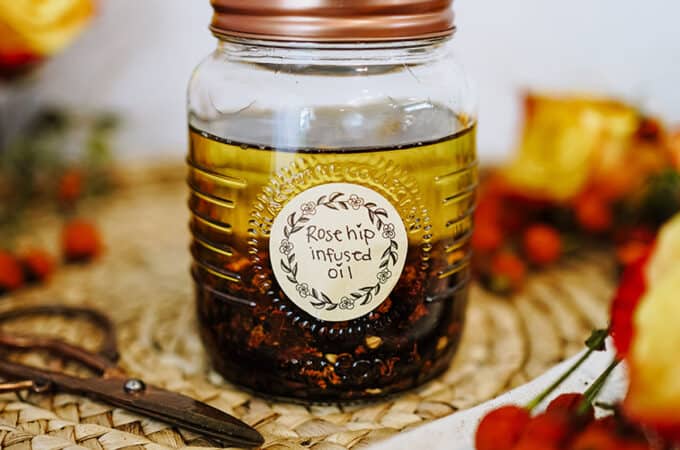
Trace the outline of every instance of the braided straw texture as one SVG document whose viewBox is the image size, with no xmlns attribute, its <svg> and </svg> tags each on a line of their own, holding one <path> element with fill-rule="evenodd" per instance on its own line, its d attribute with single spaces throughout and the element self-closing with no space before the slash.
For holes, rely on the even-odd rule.
<svg viewBox="0 0 680 450">
<path fill-rule="evenodd" d="M 385 402 L 348 406 L 304 406 L 272 402 L 252 395 L 226 383 L 207 366 L 194 323 L 192 288 L 189 272 L 187 192 L 179 177 L 181 170 L 140 175 L 146 181 L 122 188 L 108 198 L 86 202 L 82 212 L 99 223 L 107 245 L 106 253 L 92 265 L 62 267 L 47 285 L 23 289 L 2 299 L 0 309 L 44 303 L 84 304 L 105 310 L 117 323 L 122 366 L 130 373 L 151 383 L 192 396 L 238 417 L 257 428 L 266 437 L 266 449 L 359 449 L 399 432 L 480 403 L 536 377 L 550 367 L 580 350 L 590 330 L 607 324 L 607 305 L 612 289 L 613 263 L 606 255 L 594 253 L 567 262 L 557 269 L 533 276 L 524 292 L 511 299 L 498 298 L 473 286 L 465 335 L 455 362 L 446 374 L 418 389 Z M 0 446 L 7 449 L 156 449 L 211 445 L 198 436 L 128 412 L 75 396 L 56 393 L 48 395 L 0 395 Z M 39 318 L 6 325 L 12 331 L 55 333 L 69 341 L 96 347 L 99 331 L 87 323 L 66 323 L 56 318 Z M 61 218 L 39 211 L 26 221 L 30 228 L 18 245 L 42 245 L 56 252 Z"/>
</svg>

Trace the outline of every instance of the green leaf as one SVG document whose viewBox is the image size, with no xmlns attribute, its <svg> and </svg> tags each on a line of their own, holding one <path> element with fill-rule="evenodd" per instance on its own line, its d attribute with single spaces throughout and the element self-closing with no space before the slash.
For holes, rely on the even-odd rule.
<svg viewBox="0 0 680 450">
<path fill-rule="evenodd" d="M 640 207 L 642 216 L 646 220 L 656 224 L 661 224 L 667 220 L 680 210 L 680 173 L 672 169 L 669 169 L 651 177 L 647 183 Z"/>
<path fill-rule="evenodd" d="M 589 338 L 586 340 L 585 345 L 590 349 L 594 351 L 605 351 L 605 342 L 610 330 L 604 329 L 599 330 L 594 330 Z"/>
</svg>

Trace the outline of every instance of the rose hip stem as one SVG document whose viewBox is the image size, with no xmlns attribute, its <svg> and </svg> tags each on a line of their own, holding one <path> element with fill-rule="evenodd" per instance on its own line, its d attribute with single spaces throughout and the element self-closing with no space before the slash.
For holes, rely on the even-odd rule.
<svg viewBox="0 0 680 450">
<path fill-rule="evenodd" d="M 591 356 L 593 352 L 603 350 L 604 348 L 605 341 L 609 333 L 609 331 L 605 329 L 601 330 L 594 330 L 593 332 L 586 342 L 588 349 L 575 363 L 554 382 L 534 399 L 525 406 L 530 412 L 542 402 L 557 388 L 567 379 Z"/>
<path fill-rule="evenodd" d="M 616 357 L 605 370 L 584 393 L 584 397 L 583 400 L 579 406 L 577 412 L 578 416 L 586 413 L 590 405 L 592 405 L 596 398 L 599 394 L 614 369 L 620 364 L 621 360 Z"/>
</svg>

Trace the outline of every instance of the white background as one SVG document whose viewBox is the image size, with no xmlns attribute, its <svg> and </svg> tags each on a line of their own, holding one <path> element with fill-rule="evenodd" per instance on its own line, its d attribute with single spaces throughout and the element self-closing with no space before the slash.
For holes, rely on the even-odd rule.
<svg viewBox="0 0 680 450">
<path fill-rule="evenodd" d="M 528 88 L 566 91 L 591 91 L 621 96 L 654 113 L 660 114 L 669 122 L 680 123 L 680 2 L 673 0 L 455 0 L 459 32 L 456 37 L 458 52 L 471 75 L 477 82 L 480 100 L 480 153 L 485 159 L 507 156 L 516 143 L 521 91 Z M 34 93 L 41 101 L 119 111 L 127 120 L 121 136 L 121 154 L 127 157 L 163 157 L 179 159 L 185 151 L 186 132 L 184 99 L 187 81 L 194 65 L 214 48 L 215 41 L 207 29 L 211 13 L 209 0 L 100 0 L 100 12 L 92 27 L 68 50 L 47 65 L 41 75 Z"/>
</svg>

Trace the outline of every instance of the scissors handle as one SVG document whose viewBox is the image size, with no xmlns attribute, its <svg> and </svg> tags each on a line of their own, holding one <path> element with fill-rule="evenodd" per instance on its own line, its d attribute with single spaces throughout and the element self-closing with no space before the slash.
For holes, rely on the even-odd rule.
<svg viewBox="0 0 680 450">
<path fill-rule="evenodd" d="M 49 337 L 0 333 L 0 347 L 22 351 L 45 350 L 56 356 L 74 361 L 95 370 L 100 376 L 85 378 L 23 364 L 0 358 L 0 376 L 15 381 L 0 385 L 0 391 L 30 389 L 36 392 L 42 392 L 52 389 L 85 396 L 187 429 L 211 438 L 227 446 L 235 445 L 249 447 L 259 446 L 264 442 L 263 437 L 254 429 L 236 418 L 206 404 L 178 393 L 147 385 L 141 380 L 127 377 L 115 363 L 118 358 L 113 324 L 103 314 L 91 309 L 57 305 L 32 307 L 0 313 L 0 323 L 28 316 L 44 315 L 68 317 L 84 317 L 96 324 L 104 331 L 104 342 L 96 354 L 83 348 Z"/>
<path fill-rule="evenodd" d="M 20 318 L 40 316 L 58 316 L 68 318 L 83 318 L 96 325 L 103 333 L 103 339 L 99 348 L 96 353 L 113 364 L 118 361 L 119 357 L 116 340 L 115 328 L 112 322 L 107 316 L 96 310 L 91 308 L 62 305 L 41 305 L 10 310 L 0 313 L 0 324 L 12 321 Z M 89 365 L 83 361 L 83 363 Z"/>
<path fill-rule="evenodd" d="M 7 347 L 15 349 L 27 351 L 40 350 L 46 350 L 52 354 L 67 359 L 75 361 L 100 373 L 106 376 L 122 373 L 115 363 L 104 357 L 99 354 L 92 353 L 80 347 L 74 346 L 63 341 L 55 339 L 37 336 L 0 334 L 0 347 Z"/>
</svg>

